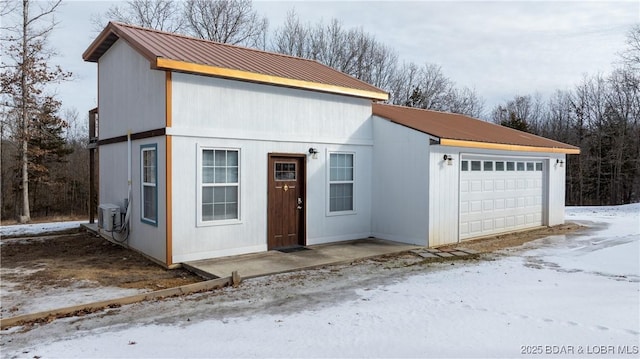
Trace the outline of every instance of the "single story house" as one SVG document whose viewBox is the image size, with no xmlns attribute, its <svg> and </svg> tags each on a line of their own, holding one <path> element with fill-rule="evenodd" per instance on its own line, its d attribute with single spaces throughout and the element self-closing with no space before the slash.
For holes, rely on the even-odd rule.
<svg viewBox="0 0 640 359">
<path fill-rule="evenodd" d="M 579 153 L 579 148 L 460 115 L 381 104 L 389 98 L 386 92 L 314 61 L 110 22 L 83 54 L 84 60 L 98 63 L 99 171 L 100 232 L 108 237 L 126 226 L 128 245 L 168 267 L 187 261 L 265 251 L 276 248 L 327 243 L 374 236 L 379 238 L 425 246 L 435 246 L 502 232 L 564 223 L 565 154 Z"/>
</svg>

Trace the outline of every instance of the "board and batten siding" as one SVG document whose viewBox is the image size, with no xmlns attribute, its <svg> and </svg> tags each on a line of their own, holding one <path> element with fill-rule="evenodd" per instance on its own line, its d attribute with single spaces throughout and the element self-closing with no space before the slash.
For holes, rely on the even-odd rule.
<svg viewBox="0 0 640 359">
<path fill-rule="evenodd" d="M 548 212 L 548 221 L 547 225 L 551 226 L 563 224 L 565 223 L 565 202 L 566 180 L 566 154 L 550 154 L 547 165 L 549 174 L 548 177 L 548 201 L 549 205 Z M 562 164 L 558 163 L 558 159 Z"/>
<path fill-rule="evenodd" d="M 428 246 L 432 247 L 452 243 L 458 242 L 459 208 L 459 169 L 460 151 L 453 149 L 454 148 L 437 145 L 430 146 L 429 160 L 429 214 L 428 227 L 429 239 Z M 445 154 L 452 157 L 453 164 L 449 165 L 443 158 Z"/>
<path fill-rule="evenodd" d="M 99 60 L 98 66 L 99 136 L 101 140 L 154 129 L 163 128 L 166 122 L 165 111 L 165 72 L 150 69 L 150 63 L 124 41 L 118 39 Z M 127 244 L 132 247 L 161 262 L 166 262 L 166 212 L 165 139 L 161 136 L 132 142 L 131 151 L 132 194 L 130 232 Z M 127 141 L 99 146 L 99 202 L 117 204 L 124 210 L 124 201 L 128 194 L 127 171 Z M 157 225 L 151 225 L 140 220 L 141 215 L 140 146 L 145 144 L 155 144 L 157 148 L 157 188 L 158 218 Z"/>
<path fill-rule="evenodd" d="M 379 117 L 373 116 L 374 139 L 375 143 L 373 149 L 373 187 L 372 232 L 375 237 L 400 242 L 426 246 L 428 237 L 429 205 L 430 200 L 429 193 L 429 136 L 423 133 L 406 128 Z"/>
<path fill-rule="evenodd" d="M 322 93 L 178 73 L 172 74 L 172 127 L 166 130 L 172 136 L 173 166 L 172 186 L 173 220 L 172 247 L 173 263 L 263 251 L 267 250 L 267 162 L 269 153 L 306 154 L 307 179 L 306 190 L 306 240 L 309 245 L 366 237 L 371 234 L 371 181 L 372 143 L 371 106 L 368 100 Z M 197 211 L 198 185 L 198 152 L 203 148 L 240 149 L 240 218 L 236 223 L 220 225 L 198 225 Z M 343 215 L 328 215 L 326 206 L 328 193 L 327 175 L 328 155 L 334 151 L 354 153 L 356 163 L 355 212 Z M 307 155 L 310 147 L 318 150 L 317 158 Z"/>
<path fill-rule="evenodd" d="M 132 141 L 131 152 L 132 197 L 131 205 L 130 232 L 127 245 L 163 263 L 166 261 L 166 189 L 165 144 L 164 137 L 155 137 L 142 140 Z M 99 173 L 109 175 L 101 175 L 99 185 L 99 194 L 100 204 L 109 203 L 119 205 L 124 211 L 124 202 L 128 195 L 127 166 L 127 141 L 114 144 L 104 145 L 99 147 Z M 142 145 L 156 145 L 157 167 L 157 225 L 148 224 L 141 221 L 141 155 L 140 150 Z M 109 237 L 111 233 L 102 233 Z"/>
<path fill-rule="evenodd" d="M 118 40 L 111 47 L 98 61 L 98 80 L 100 139 L 106 139 L 126 135 L 129 130 L 133 133 L 161 128 L 165 127 L 165 71 L 151 70 L 149 61 L 143 57 L 122 40 Z"/>
<path fill-rule="evenodd" d="M 277 142 L 290 142 L 352 144 L 372 145 L 372 128 L 369 119 L 371 112 L 370 100 L 337 95 L 202 76 L 178 73 L 172 73 L 172 99 L 173 117 L 172 134 L 179 135 L 201 137 L 263 140 Z"/>
</svg>

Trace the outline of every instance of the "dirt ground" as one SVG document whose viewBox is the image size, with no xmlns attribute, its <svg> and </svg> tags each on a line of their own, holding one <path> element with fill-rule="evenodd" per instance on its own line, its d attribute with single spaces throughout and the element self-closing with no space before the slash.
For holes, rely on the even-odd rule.
<svg viewBox="0 0 640 359">
<path fill-rule="evenodd" d="M 572 223 L 566 223 L 566 224 L 550 227 L 511 233 L 471 240 L 465 241 L 458 244 L 439 247 L 439 249 L 452 249 L 456 247 L 461 247 L 475 250 L 481 253 L 486 253 L 493 252 L 497 250 L 519 246 L 531 241 L 548 236 L 569 234 L 585 227 Z"/>
<path fill-rule="evenodd" d="M 0 251 L 0 262 L 3 269 L 16 269 L 20 268 L 43 269 L 33 273 L 16 271 L 3 273 L 2 279 L 22 283 L 31 288 L 63 285 L 70 280 L 84 280 L 96 282 L 103 286 L 154 290 L 173 287 L 197 282 L 202 279 L 183 269 L 166 270 L 139 254 L 88 233 L 78 233 L 53 236 L 4 239 Z M 563 225 L 478 239 L 439 248 L 444 249 L 463 247 L 476 250 L 482 253 L 492 252 L 501 249 L 518 246 L 530 241 L 547 236 L 565 234 L 578 230 L 582 227 L 571 222 Z"/>
<path fill-rule="evenodd" d="M 79 233 L 63 235 L 14 239 L 4 239 L 0 251 L 0 262 L 3 269 L 43 269 L 36 272 L 26 271 L 3 271 L 2 280 L 22 283 L 32 289 L 53 286 L 59 286 L 72 281 L 86 280 L 105 286 L 154 290 L 163 289 L 198 282 L 200 278 L 183 269 L 166 270 L 135 252 L 88 233 Z"/>
</svg>

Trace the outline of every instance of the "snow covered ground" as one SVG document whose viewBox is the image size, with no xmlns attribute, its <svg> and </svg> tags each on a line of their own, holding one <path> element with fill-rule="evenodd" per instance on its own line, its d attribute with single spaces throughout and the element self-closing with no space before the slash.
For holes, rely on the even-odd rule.
<svg viewBox="0 0 640 359">
<path fill-rule="evenodd" d="M 20 236 L 39 235 L 45 233 L 63 231 L 78 228 L 83 223 L 87 223 L 87 221 L 69 221 L 65 222 L 42 223 L 30 224 L 12 225 L 4 226 L 0 226 L 0 237 L 11 237 Z"/>
<path fill-rule="evenodd" d="M 248 280 L 237 288 L 156 302 L 142 303 L 84 317 L 60 319 L 25 332 L 15 328 L 0 333 L 0 349 L 5 357 L 299 357 L 639 357 L 640 339 L 640 204 L 613 207 L 567 208 L 567 220 L 591 227 L 579 233 L 544 238 L 517 248 L 486 256 L 479 260 L 412 266 L 369 263 Z"/>
</svg>

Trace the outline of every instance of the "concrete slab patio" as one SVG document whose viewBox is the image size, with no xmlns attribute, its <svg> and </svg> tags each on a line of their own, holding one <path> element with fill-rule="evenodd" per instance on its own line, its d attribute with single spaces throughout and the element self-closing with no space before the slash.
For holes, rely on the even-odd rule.
<svg viewBox="0 0 640 359">
<path fill-rule="evenodd" d="M 399 253 L 417 249 L 422 247 L 378 239 L 370 238 L 329 244 L 308 246 L 306 250 L 288 253 L 277 251 L 195 261 L 183 263 L 184 267 L 206 278 L 220 278 L 229 276 L 233 271 L 237 271 L 242 278 L 250 278 L 269 275 L 349 262 L 383 255 Z"/>
</svg>

